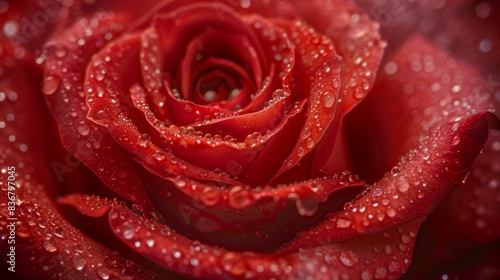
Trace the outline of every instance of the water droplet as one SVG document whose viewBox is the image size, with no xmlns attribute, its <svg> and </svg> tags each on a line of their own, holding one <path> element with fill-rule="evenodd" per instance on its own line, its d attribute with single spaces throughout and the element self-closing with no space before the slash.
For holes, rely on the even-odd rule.
<svg viewBox="0 0 500 280">
<path fill-rule="evenodd" d="M 408 191 L 409 187 L 410 187 L 409 182 L 406 176 L 402 176 L 398 178 L 397 178 L 395 182 L 395 185 L 396 187 L 399 191 L 404 193 L 404 192 Z"/>
<path fill-rule="evenodd" d="M 181 252 L 177 250 L 173 250 L 172 253 L 173 257 L 178 259 L 179 258 L 183 255 L 182 254 Z"/>
<path fill-rule="evenodd" d="M 372 272 L 371 272 L 368 270 L 364 270 L 361 274 L 361 279 L 364 280 L 371 280 L 373 276 Z"/>
<path fill-rule="evenodd" d="M 386 269 L 382 267 L 379 267 L 375 270 L 375 274 L 374 275 L 376 279 L 385 279 L 387 275 L 387 271 Z"/>
<path fill-rule="evenodd" d="M 258 142 L 258 138 L 261 137 L 261 134 L 257 132 L 254 132 L 254 133 L 247 135 L 245 139 L 245 143 L 250 147 L 254 147 L 256 146 Z"/>
<path fill-rule="evenodd" d="M 306 198 L 300 198 L 296 200 L 296 206 L 298 211 L 300 215 L 305 216 L 310 216 L 314 215 L 317 211 L 319 207 L 318 203 L 312 197 L 308 197 Z"/>
<path fill-rule="evenodd" d="M 374 189 L 373 190 L 372 192 L 373 196 L 378 196 L 382 195 L 383 192 L 382 188 L 378 187 Z"/>
<path fill-rule="evenodd" d="M 386 212 L 387 216 L 392 218 L 396 216 L 396 210 L 392 208 L 387 208 Z"/>
<path fill-rule="evenodd" d="M 298 147 L 297 150 L 297 154 L 300 158 L 301 157 L 305 154 L 305 151 L 303 147 Z"/>
<path fill-rule="evenodd" d="M 458 135 L 453 136 L 451 142 L 452 145 L 457 145 L 459 144 L 461 140 L 460 135 L 456 134 Z"/>
<path fill-rule="evenodd" d="M 63 229 L 60 227 L 55 227 L 53 232 L 56 237 L 63 238 L 64 234 L 64 229 Z"/>
<path fill-rule="evenodd" d="M 335 95 L 333 93 L 326 91 L 328 92 L 324 92 L 322 98 L 323 105 L 327 108 L 331 108 L 335 105 L 336 101 Z"/>
<path fill-rule="evenodd" d="M 137 144 L 142 147 L 146 147 L 148 143 L 150 140 L 150 136 L 147 134 L 143 134 L 139 136 L 138 136 L 137 140 Z"/>
<path fill-rule="evenodd" d="M 152 247 L 154 246 L 155 242 L 155 240 L 151 238 L 148 238 L 146 241 L 146 245 L 151 248 Z"/>
<path fill-rule="evenodd" d="M 47 76 L 49 77 L 45 77 L 42 83 L 42 92 L 47 95 L 51 95 L 55 93 L 58 89 L 61 83 L 60 78 L 52 76 Z"/>
<path fill-rule="evenodd" d="M 163 153 L 159 151 L 155 151 L 153 154 L 153 158 L 158 161 L 162 161 L 166 158 L 165 157 Z"/>
<path fill-rule="evenodd" d="M 97 274 L 101 279 L 106 280 L 110 279 L 111 272 L 110 274 L 110 272 L 107 268 L 103 267 L 98 267 L 96 271 Z"/>
<path fill-rule="evenodd" d="M 204 204 L 208 206 L 212 206 L 216 204 L 219 201 L 220 197 L 219 187 L 214 187 L 208 186 L 204 188 L 200 197 Z"/>
<path fill-rule="evenodd" d="M 242 187 L 240 186 L 234 186 L 229 192 L 229 201 L 230 205 L 237 209 L 243 208 L 249 205 L 252 201 L 251 201 L 249 192 Z"/>
<path fill-rule="evenodd" d="M 323 64 L 323 68 L 324 68 L 326 73 L 329 73 L 331 70 L 331 68 L 327 62 L 324 62 Z"/>
<path fill-rule="evenodd" d="M 90 126 L 84 121 L 83 121 L 78 125 L 77 130 L 80 135 L 85 136 L 89 134 L 90 132 Z"/>
<path fill-rule="evenodd" d="M 390 245 L 386 245 L 384 249 L 384 251 L 386 254 L 387 255 L 391 255 L 393 254 L 395 250 L 394 246 L 393 246 L 389 244 Z"/>
<path fill-rule="evenodd" d="M 100 110 L 94 114 L 92 118 L 94 120 L 98 122 L 103 122 L 107 120 L 109 115 L 108 114 L 107 112 L 103 110 Z"/>
<path fill-rule="evenodd" d="M 359 88 L 358 88 L 354 90 L 353 97 L 356 99 L 362 99 L 364 97 L 365 93 L 365 91 Z"/>
<path fill-rule="evenodd" d="M 200 262 L 199 259 L 195 258 L 191 258 L 193 259 L 190 259 L 190 264 L 194 266 L 198 266 Z"/>
<path fill-rule="evenodd" d="M 54 241 L 50 239 L 48 239 L 44 241 L 42 245 L 44 249 L 48 252 L 56 252 L 57 250 L 56 246 Z"/>
<path fill-rule="evenodd" d="M 457 93 L 461 91 L 461 86 L 459 85 L 454 85 L 452 88 L 452 92 Z"/>
<path fill-rule="evenodd" d="M 175 185 L 180 188 L 182 188 L 186 186 L 186 181 L 180 179 L 175 181 Z"/>
<path fill-rule="evenodd" d="M 339 218 L 337 221 L 336 226 L 337 224 L 337 228 L 348 228 L 352 225 L 352 221 L 348 219 L 344 218 Z"/>
<path fill-rule="evenodd" d="M 399 175 L 400 169 L 398 166 L 394 166 L 391 170 L 391 174 L 394 176 L 395 176 Z"/>
<path fill-rule="evenodd" d="M 68 51 L 67 47 L 63 45 L 58 45 L 56 48 L 54 53 L 57 58 L 63 58 L 67 55 Z"/>
<path fill-rule="evenodd" d="M 122 233 L 124 239 L 129 240 L 133 238 L 135 234 L 132 224 L 128 223 L 123 224 Z"/>
<path fill-rule="evenodd" d="M 73 257 L 73 264 L 75 268 L 75 269 L 79 270 L 83 270 L 86 264 L 86 260 L 80 255 L 78 254 Z"/>
<path fill-rule="evenodd" d="M 358 255 L 353 251 L 349 249 L 345 250 L 343 250 L 340 254 L 339 258 L 340 258 L 341 263 L 348 267 L 353 267 L 358 261 Z"/>
<path fill-rule="evenodd" d="M 402 242 L 406 243 L 406 244 L 410 242 L 411 242 L 411 237 L 409 235 L 405 234 L 403 234 L 401 238 Z"/>
<path fill-rule="evenodd" d="M 312 149 L 313 148 L 315 143 L 313 139 L 312 138 L 308 138 L 306 141 L 306 145 L 308 149 Z"/>
<path fill-rule="evenodd" d="M 339 79 L 335 78 L 332 80 L 332 85 L 334 89 L 335 89 L 339 88 L 340 84 L 340 83 Z"/>
</svg>

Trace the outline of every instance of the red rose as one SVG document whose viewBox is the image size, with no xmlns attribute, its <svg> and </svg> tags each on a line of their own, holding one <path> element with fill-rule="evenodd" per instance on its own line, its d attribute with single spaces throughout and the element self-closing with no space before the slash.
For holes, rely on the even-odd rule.
<svg viewBox="0 0 500 280">
<path fill-rule="evenodd" d="M 491 50 L 498 37 L 479 42 L 480 56 L 473 53 L 462 35 L 448 32 L 436 16 L 433 29 L 412 19 L 424 5 L 418 2 L 359 3 L 363 8 L 347 0 L 323 1 L 175 1 L 111 2 L 49 0 L 45 1 L 0 2 L 2 31 L 0 55 L 1 157 L 2 275 L 11 278 L 93 279 L 123 278 L 215 278 L 379 279 L 452 277 L 456 275 L 494 277 L 500 227 L 494 216 L 498 213 L 498 132 L 487 143 L 489 128 L 500 128 L 498 120 L 492 113 L 498 106 L 498 83 L 494 82 L 496 64 L 482 62 L 500 60 Z M 444 1 L 430 6 L 452 18 L 469 6 L 465 1 L 445 5 Z M 475 14 L 487 19 L 497 6 L 476 6 Z M 478 228 L 452 233 L 444 227 L 469 226 L 472 222 Z M 471 211 L 482 217 L 480 226 Z"/>
</svg>

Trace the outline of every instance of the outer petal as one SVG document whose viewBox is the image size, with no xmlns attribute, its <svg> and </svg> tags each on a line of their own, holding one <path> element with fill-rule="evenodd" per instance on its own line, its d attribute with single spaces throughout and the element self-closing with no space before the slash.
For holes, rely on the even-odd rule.
<svg viewBox="0 0 500 280">
<path fill-rule="evenodd" d="M 55 179 L 47 162 L 54 160 L 54 153 L 50 133 L 50 114 L 40 105 L 44 102 L 36 81 L 41 81 L 41 69 L 32 64 L 30 56 L 14 59 L 12 49 L 2 48 L 3 52 L 0 61 L 0 67 L 5 70 L 0 77 L 0 149 L 3 156 L 0 160 L 1 195 L 0 202 L 0 247 L 3 253 L 0 275 L 5 279 L 33 279 L 37 278 L 56 279 L 92 279 L 116 276 L 126 279 L 151 279 L 136 265 L 127 266 L 125 259 L 99 244 L 91 240 L 67 222 L 66 218 L 61 215 L 52 199 Z M 11 252 L 13 246 L 15 250 L 15 273 L 7 270 L 8 265 L 6 261 L 11 259 L 6 254 Z M 15 168 L 14 180 L 8 178 L 12 175 L 7 171 L 11 165 Z M 34 139 L 32 135 L 43 135 L 46 137 Z M 15 183 L 14 190 L 9 190 L 10 183 Z M 6 203 L 13 201 L 15 206 Z M 15 244 L 8 241 L 15 240 Z M 8 239 L 9 235 L 15 238 Z"/>
<path fill-rule="evenodd" d="M 421 212 L 429 211 L 429 206 L 438 204 L 440 199 L 445 197 L 453 185 L 465 182 L 476 172 L 471 169 L 472 162 L 481 150 L 486 139 L 488 127 L 495 127 L 495 119 L 487 111 L 494 108 L 490 98 L 491 93 L 478 77 L 478 71 L 469 66 L 458 63 L 444 53 L 438 51 L 420 37 L 413 37 L 383 66 L 381 78 L 373 90 L 373 96 L 368 97 L 363 104 L 350 115 L 347 121 L 347 127 L 356 123 L 367 123 L 363 131 L 352 126 L 350 132 L 350 140 L 357 148 L 353 149 L 358 170 L 363 177 L 375 181 L 382 175 L 384 170 L 391 170 L 391 174 L 386 174 L 383 179 L 375 184 L 370 197 L 363 203 L 354 204 L 352 210 L 361 215 L 360 210 L 368 214 L 365 219 L 357 220 L 362 223 L 369 223 L 371 228 L 378 228 L 373 224 L 384 224 L 388 220 L 397 219 L 402 209 L 404 213 L 401 217 L 419 216 Z M 400 155 L 419 146 L 413 171 L 400 165 Z M 391 189 L 398 191 L 384 198 L 387 188 L 378 185 L 393 177 Z M 470 226 L 459 234 L 473 236 L 474 228 Z M 483 241 L 495 238 L 493 225 L 489 235 L 481 237 Z M 393 207 L 395 197 L 406 202 Z M 377 221 L 377 213 L 384 213 L 383 222 Z M 496 161 L 493 156 L 486 161 L 488 166 Z M 434 138 L 439 135 L 445 136 L 441 141 Z M 368 117 L 377 115 L 377 122 Z M 365 148 L 367 143 L 373 143 L 374 146 Z M 436 192 L 427 192 L 431 188 L 435 188 Z M 489 177 L 486 172 L 482 180 Z M 408 170 L 415 175 L 408 176 Z M 452 211 L 457 214 L 456 205 Z M 426 177 L 417 175 L 427 173 Z M 370 221 L 370 213 L 374 217 Z M 439 225 L 444 223 L 439 219 Z M 452 236 L 448 234 L 444 238 Z"/>
<path fill-rule="evenodd" d="M 340 87 L 339 104 L 339 120 L 362 100 L 363 100 L 375 81 L 375 74 L 381 60 L 386 43 L 379 38 L 379 25 L 362 12 L 354 2 L 348 0 L 310 1 L 306 2 L 297 0 L 292 1 L 299 9 L 307 22 L 320 32 L 330 37 L 337 51 L 343 60 L 343 67 L 341 73 L 340 81 L 332 80 L 334 87 Z M 329 137 L 319 144 L 315 152 L 314 169 L 326 172 L 336 172 L 340 161 L 342 166 L 348 169 L 348 162 L 344 159 L 338 159 L 345 154 L 336 152 L 335 148 L 343 145 L 340 143 L 332 145 L 330 141 L 342 141 L 343 136 L 338 134 L 340 123 L 336 123 L 334 130 L 328 132 Z"/>
<path fill-rule="evenodd" d="M 165 226 L 157 224 L 133 214 L 130 210 L 117 205 L 105 205 L 94 197 L 81 197 L 88 204 L 83 206 L 77 206 L 80 210 L 92 215 L 103 210 L 111 208 L 108 217 L 111 228 L 118 239 L 129 247 L 139 252 L 144 256 L 161 267 L 185 276 L 199 278 L 203 277 L 223 279 L 255 279 L 274 278 L 297 279 L 330 279 L 337 277 L 360 279 L 396 279 L 409 265 L 415 234 L 421 221 L 419 220 L 399 228 L 394 228 L 385 232 L 357 236 L 341 243 L 332 243 L 325 245 L 286 254 L 264 254 L 248 252 L 235 252 L 206 245 L 196 241 L 190 240 Z M 384 248 L 404 248 L 404 250 L 393 250 L 390 255 L 384 255 Z M 301 235 L 299 239 L 304 239 L 308 235 Z M 64 203 L 68 203 L 67 198 L 63 198 Z"/>
<path fill-rule="evenodd" d="M 107 131 L 101 129 L 86 118 L 88 108 L 85 102 L 82 85 L 85 72 L 85 66 L 92 54 L 103 44 L 122 30 L 125 19 L 121 17 L 108 14 L 98 14 L 91 19 L 81 19 L 68 31 L 46 45 L 47 52 L 46 69 L 42 87 L 48 105 L 58 125 L 63 143 L 67 149 L 91 169 L 114 191 L 130 200 L 148 208 L 148 199 L 141 183 L 131 165 L 127 154 L 113 142 Z M 89 36 L 85 35 L 86 30 L 91 30 L 95 25 L 102 26 Z"/>
</svg>

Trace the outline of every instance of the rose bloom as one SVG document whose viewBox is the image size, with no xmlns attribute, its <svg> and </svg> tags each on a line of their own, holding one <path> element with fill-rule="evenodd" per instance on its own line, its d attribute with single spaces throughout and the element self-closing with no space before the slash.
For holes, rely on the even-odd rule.
<svg viewBox="0 0 500 280">
<path fill-rule="evenodd" d="M 0 228 L 1 276 L 5 279 L 482 279 L 500 279 L 500 137 L 497 114 L 500 106 L 500 5 L 497 1 L 365 0 L 181 0 L 104 1 L 88 0 L 0 1 L 0 186 Z"/>
</svg>

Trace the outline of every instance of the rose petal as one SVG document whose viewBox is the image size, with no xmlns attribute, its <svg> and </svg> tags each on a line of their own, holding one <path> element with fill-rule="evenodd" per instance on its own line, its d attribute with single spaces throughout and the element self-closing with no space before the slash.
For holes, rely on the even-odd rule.
<svg viewBox="0 0 500 280">
<path fill-rule="evenodd" d="M 427 43 L 420 37 L 415 37 L 404 45 L 393 59 L 399 72 L 384 75 L 380 78 L 381 90 L 376 86 L 373 93 L 375 97 L 368 99 L 349 116 L 345 126 L 352 128 L 357 134 L 361 130 L 371 137 L 376 136 L 384 140 L 371 139 L 375 145 L 387 141 L 391 146 L 384 157 L 374 156 L 368 173 L 364 173 L 367 169 L 359 169 L 364 177 L 374 178 L 373 167 L 382 162 L 391 162 L 394 168 L 384 166 L 385 170 L 391 170 L 370 187 L 371 191 L 366 196 L 355 201 L 351 204 L 332 221 L 321 226 L 324 233 L 310 238 L 306 244 L 299 243 L 290 245 L 286 250 L 295 250 L 299 247 L 347 238 L 361 232 L 372 232 L 392 225 L 405 223 L 429 213 L 451 192 L 452 186 L 457 185 L 468 179 L 472 163 L 485 144 L 489 127 L 498 127 L 498 120 L 489 113 L 477 111 L 491 106 L 480 84 L 474 80 L 464 80 L 463 77 L 472 76 L 474 70 L 455 62 L 444 54 L 437 55 L 435 48 Z M 429 61 L 433 58 L 432 71 L 413 72 L 410 66 L 412 62 L 419 61 L 414 58 L 417 54 Z M 456 82 L 463 81 L 459 88 L 452 86 L 436 86 L 434 75 L 441 77 L 445 76 Z M 411 84 L 419 101 L 418 106 L 427 110 L 413 110 L 411 96 L 400 94 Z M 365 146 L 367 137 L 357 138 L 350 137 L 350 145 L 354 148 Z M 379 151 L 380 145 L 355 159 L 355 163 L 365 163 L 374 151 Z M 350 226 L 331 231 L 338 219 L 348 221 Z M 464 105 L 452 101 L 465 94 Z M 390 133 L 380 133 L 379 128 L 388 128 L 396 130 Z M 401 114 L 408 111 L 413 115 L 413 119 Z M 431 90 L 428 89 L 428 81 L 432 81 Z M 397 110 L 385 110 L 394 106 Z M 396 143 L 392 137 L 399 137 Z M 377 114 L 376 120 L 370 117 Z M 468 92 L 475 90 L 473 96 Z M 361 124 L 363 128 L 355 128 Z M 439 98 L 434 96 L 440 94 Z"/>
<path fill-rule="evenodd" d="M 336 80 L 320 83 L 328 86 L 339 87 L 339 93 L 338 116 L 339 120 L 363 99 L 371 88 L 375 78 L 375 73 L 381 60 L 385 43 L 380 38 L 377 24 L 369 19 L 366 15 L 361 13 L 359 7 L 350 1 L 336 0 L 332 1 L 312 1 L 306 2 L 294 1 L 294 3 L 302 13 L 306 21 L 320 32 L 329 36 L 337 52 L 342 58 L 343 65 L 340 75 L 340 81 Z M 337 161 L 334 157 L 340 155 L 334 152 L 334 147 L 339 145 L 332 145 L 330 141 L 325 141 L 314 151 L 318 158 L 313 161 L 319 163 L 318 167 L 325 171 L 329 170 L 328 162 Z M 345 169 L 349 168 L 345 160 L 340 159 L 338 161 L 346 164 Z M 356 17 L 356 21 L 350 19 Z"/>
<path fill-rule="evenodd" d="M 377 84 L 365 101 L 346 118 L 349 142 L 353 145 L 351 149 L 356 167 L 360 175 L 370 181 L 374 181 L 380 178 L 383 172 L 391 169 L 399 160 L 399 156 L 411 149 L 411 142 L 415 141 L 433 125 L 439 123 L 452 122 L 473 113 L 485 111 L 492 108 L 488 95 L 488 91 L 481 81 L 478 71 L 472 67 L 460 64 L 443 52 L 439 51 L 420 36 L 415 36 L 408 40 L 394 56 L 388 59 L 382 67 Z M 363 124 L 362 128 L 355 124 Z"/>
<path fill-rule="evenodd" d="M 426 246 L 421 246 L 415 253 L 414 262 L 407 275 L 408 279 L 416 279 L 421 276 L 421 272 L 425 272 L 428 278 L 437 278 L 445 274 L 452 278 L 456 275 L 472 279 L 476 278 L 495 279 L 498 271 L 494 256 L 498 250 L 500 235 L 500 224 L 497 215 L 500 211 L 498 202 L 500 198 L 499 188 L 497 186 L 499 181 L 498 174 L 498 153 L 499 133 L 493 130 L 483 153 L 479 156 L 472 173 L 471 179 L 466 183 L 460 186 L 445 200 L 441 206 L 429 216 L 427 222 L 423 224 L 421 235 L 418 242 L 425 242 Z"/>
<path fill-rule="evenodd" d="M 239 186 L 231 186 L 221 187 L 211 183 L 200 182 L 186 178 L 168 178 L 170 182 L 150 176 L 145 180 L 158 211 L 170 217 L 169 224 L 180 233 L 210 244 L 217 244 L 236 250 L 249 249 L 268 252 L 275 250 L 280 243 L 293 238 L 296 232 L 317 224 L 324 219 L 326 213 L 339 210 L 344 203 L 352 199 L 362 188 L 363 182 L 348 173 L 340 173 L 332 177 L 320 178 L 297 183 L 272 186 L 266 186 L 256 189 Z M 290 224 L 289 220 L 296 220 L 301 222 Z M 260 237 L 258 232 L 262 232 L 266 237 Z M 209 234 L 215 231 L 219 232 L 217 235 Z"/>
<path fill-rule="evenodd" d="M 47 54 L 45 76 L 42 86 L 48 106 L 54 117 L 61 133 L 61 138 L 66 148 L 91 169 L 114 191 L 126 198 L 145 207 L 148 207 L 148 200 L 144 189 L 131 165 L 130 160 L 123 150 L 117 146 L 106 131 L 100 130 L 98 126 L 87 120 L 86 115 L 88 109 L 84 98 L 82 85 L 85 65 L 90 55 L 97 50 L 96 44 L 101 44 L 114 36 L 123 29 L 120 23 L 127 20 L 117 16 L 105 14 L 99 14 L 89 21 L 103 27 L 89 36 L 85 36 L 85 30 L 91 26 L 87 19 L 83 19 L 78 22 L 68 31 L 46 45 Z"/>
<path fill-rule="evenodd" d="M 287 277 L 303 279 L 309 277 L 319 279 L 335 277 L 369 278 L 371 277 L 393 279 L 399 276 L 409 266 L 415 234 L 422 220 L 418 220 L 403 227 L 392 229 L 382 233 L 357 236 L 341 243 L 335 243 L 286 254 L 263 254 L 248 252 L 236 252 L 213 247 L 188 239 L 165 226 L 153 223 L 134 214 L 129 210 L 120 206 L 114 206 L 109 213 L 109 220 L 112 230 L 123 243 L 135 250 L 161 267 L 188 277 L 231 278 L 256 278 Z"/>
<path fill-rule="evenodd" d="M 0 102 L 0 127 L 3 135 L 11 135 L 0 139 L 1 154 L 8 155 L 8 160 L 0 160 L 2 195 L 0 199 L 1 230 L 0 247 L 2 251 L 8 253 L 15 247 L 15 272 L 11 273 L 4 264 L 0 275 L 6 279 L 14 277 L 21 279 L 49 278 L 72 279 L 95 279 L 99 277 L 119 276 L 125 279 L 151 279 L 142 269 L 135 265 L 127 266 L 124 258 L 115 254 L 105 247 L 91 240 L 70 224 L 59 212 L 52 199 L 55 179 L 47 162 L 54 160 L 53 150 L 50 133 L 50 113 L 40 106 L 44 102 L 36 81 L 41 81 L 41 69 L 32 63 L 32 58 L 28 56 L 14 60 L 13 49 L 4 48 L 4 42 L 0 43 L 3 50 L 0 66 L 4 71 L 0 78 L 0 92 L 7 93 Z M 10 165 L 15 168 L 15 180 L 9 179 Z M 8 190 L 9 182 L 15 183 L 15 190 Z M 15 232 L 15 239 L 7 238 L 10 231 Z M 33 138 L 33 134 L 46 136 L 38 139 Z M 15 206 L 9 205 L 10 200 L 15 202 Z M 15 229 L 7 225 L 15 224 Z M 15 240 L 15 244 L 6 241 Z M 28 131 L 26 125 L 30 125 Z"/>
<path fill-rule="evenodd" d="M 296 142 L 294 147 L 279 169 L 274 175 L 272 180 L 277 178 L 286 171 L 291 169 L 308 153 L 315 147 L 326 131 L 334 119 L 343 116 L 338 111 L 338 107 L 343 105 L 337 104 L 339 93 L 340 75 L 338 71 L 341 67 L 342 60 L 336 53 L 334 46 L 328 37 L 323 36 L 311 31 L 310 27 L 299 22 L 295 25 L 289 24 L 284 24 L 284 28 L 291 38 L 295 38 L 296 47 L 295 50 L 296 54 L 295 69 L 296 76 L 305 74 L 309 76 L 315 75 L 316 77 L 307 81 L 298 77 L 296 79 L 297 86 L 292 89 L 292 94 L 297 95 L 297 98 L 308 98 L 308 104 L 305 125 L 302 127 L 300 136 Z M 339 83 L 335 85 L 335 80 Z"/>
<path fill-rule="evenodd" d="M 98 53 L 94 55 L 88 69 L 85 86 L 87 93 L 87 103 L 89 107 L 88 118 L 98 124 L 107 127 L 115 142 L 119 144 L 130 152 L 136 154 L 138 158 L 149 165 L 161 170 L 162 176 L 172 173 L 192 178 L 207 179 L 223 182 L 235 182 L 227 178 L 206 170 L 177 158 L 149 141 L 149 135 L 139 131 L 137 125 L 142 126 L 147 121 L 142 121 L 141 112 L 128 109 L 133 108 L 133 104 L 128 105 L 129 99 L 122 87 L 134 81 L 130 79 L 123 80 L 118 77 L 124 77 L 121 74 L 124 64 L 139 61 L 137 43 L 140 37 L 133 35 L 127 35 L 120 39 L 115 40 Z M 126 57 L 127 61 L 123 61 L 122 57 Z M 136 49 L 129 46 L 137 46 Z M 138 114 L 137 118 L 134 114 Z"/>
</svg>

